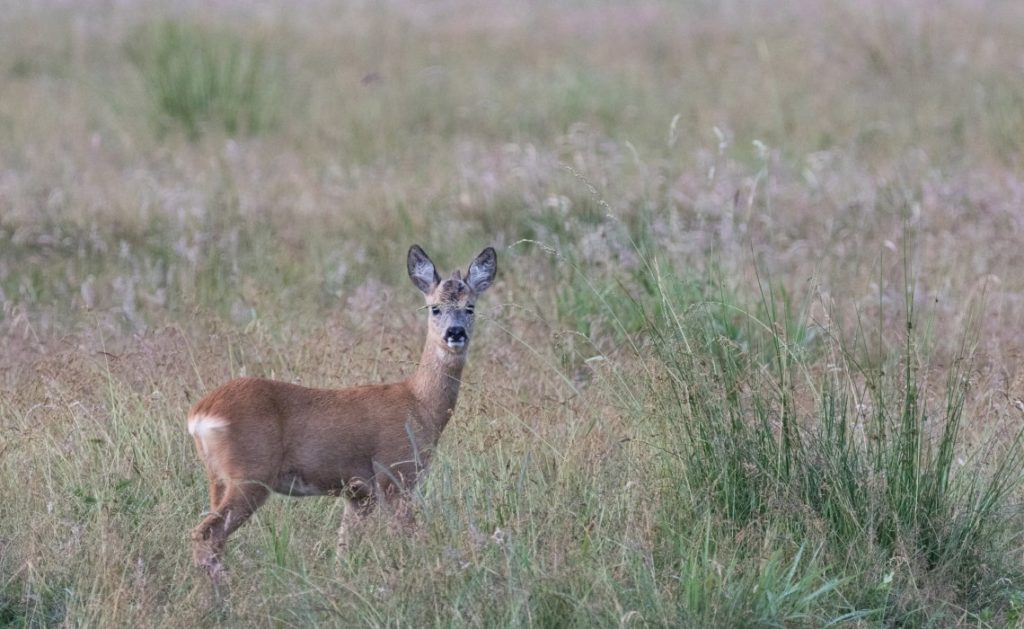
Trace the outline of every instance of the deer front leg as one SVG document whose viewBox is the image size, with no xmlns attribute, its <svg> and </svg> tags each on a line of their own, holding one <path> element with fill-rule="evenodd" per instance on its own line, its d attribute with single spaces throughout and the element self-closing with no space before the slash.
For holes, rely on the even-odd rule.
<svg viewBox="0 0 1024 629">
<path fill-rule="evenodd" d="M 412 533 L 415 529 L 414 492 L 415 484 L 406 485 L 391 478 L 380 481 L 379 498 L 381 511 L 385 514 L 391 531 L 404 534 Z M 410 478 L 415 482 L 415 477 Z"/>
<path fill-rule="evenodd" d="M 408 531 L 414 526 L 414 494 L 418 481 L 424 473 L 428 452 L 417 453 L 417 461 L 407 461 L 389 466 L 376 464 L 377 472 L 375 481 L 377 498 L 381 503 L 381 508 L 392 525 L 397 525 L 399 529 Z"/>
<path fill-rule="evenodd" d="M 365 483 L 358 482 L 350 485 L 345 496 L 346 503 L 338 531 L 337 552 L 339 557 L 348 551 L 351 543 L 352 531 L 374 510 L 376 502 L 374 494 L 370 492 Z"/>
</svg>

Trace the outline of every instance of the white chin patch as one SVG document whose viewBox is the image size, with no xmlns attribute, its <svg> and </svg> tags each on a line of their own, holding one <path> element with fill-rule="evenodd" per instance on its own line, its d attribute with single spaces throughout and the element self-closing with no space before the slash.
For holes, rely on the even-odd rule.
<svg viewBox="0 0 1024 629">
<path fill-rule="evenodd" d="M 460 341 L 448 340 L 447 343 L 448 347 L 452 349 L 461 349 L 465 347 L 466 343 L 465 341 Z"/>
</svg>

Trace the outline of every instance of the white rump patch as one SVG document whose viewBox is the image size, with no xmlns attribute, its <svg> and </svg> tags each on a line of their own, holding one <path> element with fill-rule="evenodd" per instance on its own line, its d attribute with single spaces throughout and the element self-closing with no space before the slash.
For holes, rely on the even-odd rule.
<svg viewBox="0 0 1024 629">
<path fill-rule="evenodd" d="M 188 426 L 189 433 L 195 437 L 201 448 L 203 455 L 207 453 L 206 441 L 215 435 L 216 431 L 222 430 L 228 426 L 229 422 L 221 417 L 206 415 L 196 415 L 189 418 Z"/>
</svg>

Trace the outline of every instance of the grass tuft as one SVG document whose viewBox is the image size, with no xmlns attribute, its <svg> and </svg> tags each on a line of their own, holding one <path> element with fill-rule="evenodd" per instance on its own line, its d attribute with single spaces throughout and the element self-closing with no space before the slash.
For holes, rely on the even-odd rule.
<svg viewBox="0 0 1024 629">
<path fill-rule="evenodd" d="M 883 374 L 862 369 L 842 342 L 828 349 L 839 364 L 815 380 L 807 377 L 814 364 L 790 352 L 791 341 L 775 325 L 758 326 L 761 344 L 777 349 L 775 360 L 743 362 L 715 348 L 731 342 L 720 335 L 718 322 L 701 311 L 657 338 L 656 349 L 668 373 L 654 393 L 663 412 L 647 417 L 663 455 L 664 514 L 665 525 L 706 509 L 715 514 L 737 540 L 752 536 L 763 543 L 768 530 L 800 544 L 797 560 L 808 542 L 817 544 L 827 566 L 856 566 L 860 575 L 884 574 L 884 587 L 847 580 L 818 582 L 823 597 L 832 589 L 848 602 L 843 614 L 900 623 L 934 622 L 960 608 L 978 610 L 994 604 L 1006 614 L 1015 614 L 1016 590 L 993 596 L 992 570 L 1017 582 L 1024 574 L 1013 558 L 1014 531 L 1022 525 L 1020 512 L 1007 513 L 1024 478 L 1023 430 L 1008 443 L 993 440 L 987 459 L 964 462 L 962 427 L 973 371 L 973 345 L 966 338 L 947 373 L 945 391 L 937 398 L 919 376 L 927 357 L 919 354 L 912 308 L 908 307 L 903 348 L 887 359 Z M 936 604 L 912 586 L 923 581 L 948 593 L 939 609 L 923 612 L 923 606 Z M 681 549 L 670 544 L 662 550 L 667 565 L 678 565 Z M 897 585 L 890 566 L 905 565 Z M 682 305 L 666 301 L 665 311 L 675 314 Z M 866 392 L 871 401 L 853 408 Z"/>
<path fill-rule="evenodd" d="M 280 117 L 284 90 L 281 60 L 269 52 L 266 44 L 225 28 L 184 21 L 165 20 L 143 29 L 129 46 L 129 55 L 141 75 L 158 130 L 164 132 L 172 125 L 177 125 L 194 141 L 213 125 L 230 135 L 256 135 L 271 129 Z"/>
</svg>

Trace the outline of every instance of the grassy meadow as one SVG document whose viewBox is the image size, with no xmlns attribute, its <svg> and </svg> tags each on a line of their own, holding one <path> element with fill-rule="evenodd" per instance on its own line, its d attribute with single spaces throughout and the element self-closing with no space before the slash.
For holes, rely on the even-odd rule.
<svg viewBox="0 0 1024 629">
<path fill-rule="evenodd" d="M 432 2 L 0 2 L 0 626 L 658 627 L 1017 626 L 1024 621 L 1024 365 L 1024 4 L 1011 2 L 762 1 Z M 426 328 L 421 296 L 406 277 L 405 252 L 420 243 L 444 272 L 463 267 L 487 244 L 498 249 L 499 280 L 482 299 L 458 409 L 415 501 L 417 525 L 410 534 L 372 518 L 340 558 L 333 547 L 343 506 L 335 500 L 274 497 L 229 541 L 230 592 L 218 607 L 191 562 L 188 534 L 207 507 L 205 478 L 184 425 L 189 404 L 232 376 L 254 375 L 325 387 L 398 380 L 414 369 Z"/>
</svg>

